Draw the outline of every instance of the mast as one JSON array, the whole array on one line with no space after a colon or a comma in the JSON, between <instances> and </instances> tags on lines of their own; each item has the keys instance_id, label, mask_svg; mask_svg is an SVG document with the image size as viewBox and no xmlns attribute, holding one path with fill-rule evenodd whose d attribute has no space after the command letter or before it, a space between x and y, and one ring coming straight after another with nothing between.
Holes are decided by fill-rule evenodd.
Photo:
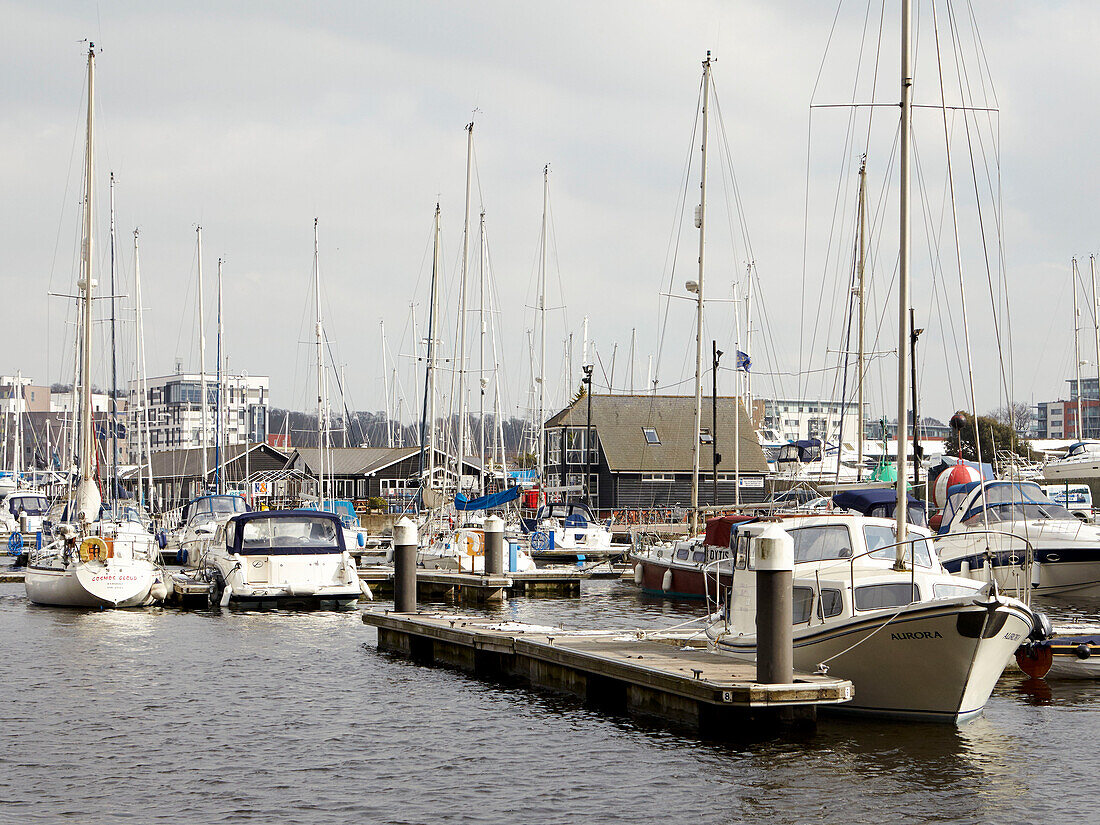
<instances>
[{"instance_id":1,"label":"mast","mask_svg":"<svg viewBox=\"0 0 1100 825\"><path fill-rule=\"evenodd\" d=\"M92 401L91 394L92 296L95 283L92 266L93 254L93 240L94 106L94 44L89 42L88 61L88 96L85 168L84 218L82 252L83 276L78 285L81 290L82 345L80 379L81 392L80 405L80 429L79 476L75 509L78 522L88 523L97 520L102 499L93 474L95 444L92 417Z\"/></svg>"},{"instance_id":2,"label":"mast","mask_svg":"<svg viewBox=\"0 0 1100 825\"><path fill-rule=\"evenodd\" d=\"M223 288L222 271L223 259L219 256L217 275L218 290L217 297L216 381L215 464L215 474L216 492L221 495L225 490L222 443L225 436L223 431L225 396L222 356L223 314Z\"/></svg>"},{"instance_id":3,"label":"mast","mask_svg":"<svg viewBox=\"0 0 1100 825\"><path fill-rule=\"evenodd\" d=\"M318 443L318 477L319 481L318 494L319 509L323 511L325 507L325 476L326 454L329 440L325 378L323 320L322 322L319 265L318 219L314 219L314 264L315 318L317 389Z\"/></svg>"},{"instance_id":4,"label":"mast","mask_svg":"<svg viewBox=\"0 0 1100 825\"><path fill-rule=\"evenodd\" d=\"M896 504L896 534L897 542L895 568L904 570L904 543L907 533L907 443L904 433L908 410L908 353L909 337L908 320L910 265L910 158L911 136L911 95L912 85L910 32L911 24L911 0L903 0L901 36L901 109L900 138L900 178L899 283L898 306L899 329L898 360L898 418Z\"/></svg>"},{"instance_id":5,"label":"mast","mask_svg":"<svg viewBox=\"0 0 1100 825\"><path fill-rule=\"evenodd\" d=\"M200 362L200 384L201 428L200 443L202 478L200 493L205 493L209 469L207 452L208 414L208 401L205 362L206 341L205 337L202 262L201 226L196 226L197 242L198 304Z\"/></svg>"},{"instance_id":6,"label":"mast","mask_svg":"<svg viewBox=\"0 0 1100 825\"><path fill-rule=\"evenodd\" d=\"M118 452L117 421L117 357L116 334L116 263L114 189L114 175L112 170L109 180L109 220L111 311L110 321L111 339L111 380L110 415L112 458L109 474L111 487L108 499L113 502L117 494Z\"/></svg>"},{"instance_id":7,"label":"mast","mask_svg":"<svg viewBox=\"0 0 1100 825\"><path fill-rule=\"evenodd\" d=\"M435 417L436 413L435 404L436 385L435 364L435 337L437 285L440 268L440 208L438 202L434 214L432 272L430 289L424 399L420 431L420 452L419 467L422 480L426 465L428 473L424 486L429 487L434 479L436 442ZM429 455L425 464L425 446Z\"/></svg>"},{"instance_id":8,"label":"mast","mask_svg":"<svg viewBox=\"0 0 1100 825\"><path fill-rule=\"evenodd\" d=\"M540 506L546 502L545 458L544 453L546 340L546 267L547 245L548 179L549 164L545 164L544 170L543 205L541 229L541 251L539 277L540 289L538 303L538 310L540 321L540 346L539 375L537 379L537 406L538 422L537 426L538 440L535 452L537 457L537 470L539 489L538 502Z\"/></svg>"},{"instance_id":9,"label":"mast","mask_svg":"<svg viewBox=\"0 0 1100 825\"><path fill-rule=\"evenodd\" d=\"M16 385L13 395L16 401L15 406L15 447L13 453L13 459L15 482L19 486L20 476L25 468L22 420L24 419L22 414L25 397L22 382L21 370L17 370Z\"/></svg>"},{"instance_id":10,"label":"mast","mask_svg":"<svg viewBox=\"0 0 1100 825\"><path fill-rule=\"evenodd\" d=\"M864 448L865 430L864 413L865 315L866 218L866 155L862 157L859 175L858 225L858 261L857 265L858 315L857 418L857 481L861 482L864 465Z\"/></svg>"},{"instance_id":11,"label":"mast","mask_svg":"<svg viewBox=\"0 0 1100 825\"><path fill-rule=\"evenodd\" d=\"M706 197L708 122L709 97L711 74L711 59L709 49L703 64L702 126L700 198L696 221L699 233L698 278L696 286L697 301L696 316L695 398L693 444L692 450L693 460L691 492L691 531L693 535L697 532L699 523L698 502L700 463L700 433L702 409L702 369L703 335L705 221Z\"/></svg>"},{"instance_id":12,"label":"mast","mask_svg":"<svg viewBox=\"0 0 1100 825\"><path fill-rule=\"evenodd\" d=\"M480 213L479 248L479 398L479 448L482 471L480 476L479 493L484 497L486 489L485 479L487 463L485 417L485 398L488 381L485 376L485 361L486 325L485 313L486 293L485 250L486 246L485 231L485 212L483 208Z\"/></svg>"},{"instance_id":13,"label":"mast","mask_svg":"<svg viewBox=\"0 0 1100 825\"><path fill-rule=\"evenodd\" d=\"M384 328L384 319L380 319L380 331L384 389L385 403L386 427L386 441L387 447L392 449L394 445L393 429L391 417L392 416L391 403L389 388L388 366L386 356L386 340Z\"/></svg>"},{"instance_id":14,"label":"mast","mask_svg":"<svg viewBox=\"0 0 1100 825\"><path fill-rule=\"evenodd\" d=\"M1072 258L1072 280L1074 323L1075 380L1076 384L1076 421L1075 434L1077 439L1081 441L1083 432L1082 421L1082 400L1080 347L1079 343L1080 325L1080 316L1077 293L1078 271L1077 259Z\"/></svg>"},{"instance_id":15,"label":"mast","mask_svg":"<svg viewBox=\"0 0 1100 825\"><path fill-rule=\"evenodd\" d=\"M1092 286L1094 321L1096 356L1096 361L1098 380L1098 398L1100 398L1100 304L1097 299L1097 293L1095 263L1095 255L1090 254L1090 271Z\"/></svg>"},{"instance_id":16,"label":"mast","mask_svg":"<svg viewBox=\"0 0 1100 825\"><path fill-rule=\"evenodd\" d=\"M466 127L468 133L467 150L464 221L459 306L459 349L457 363L457 376L458 382L457 405L459 420L458 442L456 453L456 490L460 492L467 433L466 398L466 328L468 265L468 249L471 200L471 180L474 124L472 120Z\"/></svg>"},{"instance_id":17,"label":"mast","mask_svg":"<svg viewBox=\"0 0 1100 825\"><path fill-rule=\"evenodd\" d=\"M141 294L138 239L139 231L135 227L134 237L135 304L136 302L135 323L136 347L140 382L139 386L142 399L142 416L143 432L139 432L139 459L138 464L139 480L138 485L139 491L141 486L140 474L142 461L148 461L149 507L153 504L154 492L151 462L151 450L149 424L148 395L143 334L143 312Z\"/></svg>"}]
</instances>

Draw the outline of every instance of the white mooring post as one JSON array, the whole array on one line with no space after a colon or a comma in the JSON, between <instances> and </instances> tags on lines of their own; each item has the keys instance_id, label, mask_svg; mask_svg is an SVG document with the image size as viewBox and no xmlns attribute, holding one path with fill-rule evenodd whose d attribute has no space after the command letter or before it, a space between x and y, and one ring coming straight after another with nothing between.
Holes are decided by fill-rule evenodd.
<instances>
[{"instance_id":1,"label":"white mooring post","mask_svg":"<svg viewBox=\"0 0 1100 825\"><path fill-rule=\"evenodd\" d=\"M757 634L757 681L762 684L789 684L793 682L793 624L792 620L793 540L787 532L777 524L768 526L756 540Z\"/></svg>"},{"instance_id":2,"label":"white mooring post","mask_svg":"<svg viewBox=\"0 0 1100 825\"><path fill-rule=\"evenodd\" d=\"M394 610L399 613L415 613L417 609L416 559L418 546L417 526L408 518L403 516L394 527Z\"/></svg>"}]
</instances>

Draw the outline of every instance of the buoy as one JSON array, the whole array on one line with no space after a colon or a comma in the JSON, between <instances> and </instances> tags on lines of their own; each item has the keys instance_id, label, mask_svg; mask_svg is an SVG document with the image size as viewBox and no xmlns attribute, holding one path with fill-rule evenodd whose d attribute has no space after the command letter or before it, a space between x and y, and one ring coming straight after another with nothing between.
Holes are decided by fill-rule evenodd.
<instances>
[{"instance_id":1,"label":"buoy","mask_svg":"<svg viewBox=\"0 0 1100 825\"><path fill-rule=\"evenodd\" d=\"M664 574L662 580L662 590L667 591L671 590L672 584L672 571L670 567Z\"/></svg>"},{"instance_id":2,"label":"buoy","mask_svg":"<svg viewBox=\"0 0 1100 825\"><path fill-rule=\"evenodd\" d=\"M1016 660L1022 671L1033 679L1043 678L1051 668L1053 661L1053 652L1049 645L1038 645L1021 646L1016 652Z\"/></svg>"},{"instance_id":3,"label":"buoy","mask_svg":"<svg viewBox=\"0 0 1100 825\"><path fill-rule=\"evenodd\" d=\"M635 565L633 577L634 579L634 583L639 586L643 584L644 573L642 564L640 562Z\"/></svg>"},{"instance_id":4,"label":"buoy","mask_svg":"<svg viewBox=\"0 0 1100 825\"><path fill-rule=\"evenodd\" d=\"M960 565L960 576L969 577L970 571L970 564L968 559L963 559Z\"/></svg>"},{"instance_id":5,"label":"buoy","mask_svg":"<svg viewBox=\"0 0 1100 825\"><path fill-rule=\"evenodd\" d=\"M932 489L933 501L936 506L942 508L946 505L948 487L979 481L982 475L977 468L959 461L956 465L948 469L943 470L936 479Z\"/></svg>"}]
</instances>

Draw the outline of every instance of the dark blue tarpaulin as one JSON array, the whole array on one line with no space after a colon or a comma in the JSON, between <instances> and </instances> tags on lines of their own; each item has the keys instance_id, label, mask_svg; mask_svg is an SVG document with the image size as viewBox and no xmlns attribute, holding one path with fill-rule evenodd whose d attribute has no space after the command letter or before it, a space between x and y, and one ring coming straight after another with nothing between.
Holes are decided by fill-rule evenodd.
<instances>
[{"instance_id":1,"label":"dark blue tarpaulin","mask_svg":"<svg viewBox=\"0 0 1100 825\"><path fill-rule=\"evenodd\" d=\"M455 495L455 508L460 511L479 510L488 510L518 499L520 492L520 487L513 487L504 491L471 500L462 494Z\"/></svg>"}]
</instances>

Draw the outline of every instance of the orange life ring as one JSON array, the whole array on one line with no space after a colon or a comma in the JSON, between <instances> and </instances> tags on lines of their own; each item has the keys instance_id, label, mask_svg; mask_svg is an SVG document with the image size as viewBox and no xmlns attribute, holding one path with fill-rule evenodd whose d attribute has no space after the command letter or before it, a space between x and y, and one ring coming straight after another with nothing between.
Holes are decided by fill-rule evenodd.
<instances>
[{"instance_id":1,"label":"orange life ring","mask_svg":"<svg viewBox=\"0 0 1100 825\"><path fill-rule=\"evenodd\" d=\"M112 548L103 538L96 536L92 536L84 539L81 543L79 549L79 554L81 561L85 562L97 560L100 561L105 561L113 555Z\"/></svg>"},{"instance_id":2,"label":"orange life ring","mask_svg":"<svg viewBox=\"0 0 1100 825\"><path fill-rule=\"evenodd\" d=\"M466 533L465 538L465 551L468 556L479 556L483 554L482 537L480 533L471 531Z\"/></svg>"}]
</instances>

